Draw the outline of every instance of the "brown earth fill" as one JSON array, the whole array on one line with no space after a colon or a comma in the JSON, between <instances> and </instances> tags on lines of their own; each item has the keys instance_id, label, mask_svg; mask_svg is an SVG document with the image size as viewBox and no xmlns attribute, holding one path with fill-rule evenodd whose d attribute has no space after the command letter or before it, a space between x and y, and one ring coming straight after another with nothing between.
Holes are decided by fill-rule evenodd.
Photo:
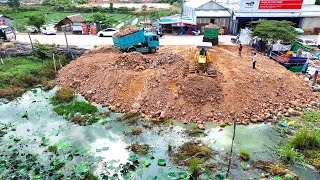
<instances>
[{"instance_id":1,"label":"brown earth fill","mask_svg":"<svg viewBox=\"0 0 320 180\"><path fill-rule=\"evenodd\" d=\"M176 119L189 122L193 121L198 122L212 121L222 125L231 123L235 114L238 123L246 124L250 121L254 122L271 119L273 115L299 115L302 109L310 105L318 106L318 96L309 90L308 85L299 75L291 73L282 66L262 55L259 56L256 70L252 70L251 53L249 48L244 48L243 58L238 58L237 46L218 46L209 51L214 64L215 69L218 73L217 77L209 77L188 72L189 63L197 50L190 46L164 46L156 54L122 53L111 47L106 47L88 53L67 65L59 71L57 79L59 84L71 86L88 99L103 105L107 105L117 111L143 114L147 117L163 119Z\"/></svg>"}]
</instances>

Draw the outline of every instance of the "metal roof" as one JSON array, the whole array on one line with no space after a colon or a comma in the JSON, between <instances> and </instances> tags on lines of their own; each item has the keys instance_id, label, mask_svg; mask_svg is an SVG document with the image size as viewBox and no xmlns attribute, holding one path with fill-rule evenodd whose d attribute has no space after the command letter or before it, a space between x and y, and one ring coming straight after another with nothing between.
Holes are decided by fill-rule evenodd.
<instances>
[{"instance_id":1,"label":"metal roof","mask_svg":"<svg viewBox=\"0 0 320 180\"><path fill-rule=\"evenodd\" d=\"M220 10L216 11L210 10L212 11L196 11L195 13L197 17L231 17L231 15L228 11L224 10Z\"/></svg>"}]
</instances>

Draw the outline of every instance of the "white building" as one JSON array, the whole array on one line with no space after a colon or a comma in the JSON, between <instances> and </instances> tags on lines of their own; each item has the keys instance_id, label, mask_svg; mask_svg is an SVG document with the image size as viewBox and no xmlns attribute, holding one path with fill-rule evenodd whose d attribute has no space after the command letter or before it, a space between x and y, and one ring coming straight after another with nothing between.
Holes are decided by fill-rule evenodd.
<instances>
[{"instance_id":1,"label":"white building","mask_svg":"<svg viewBox=\"0 0 320 180\"><path fill-rule=\"evenodd\" d=\"M222 6L213 0L190 0L190 1L184 4L183 11L183 15L190 17L197 25L197 29L201 31L202 32L204 31L204 27L210 23L216 24L220 27L222 28L223 27L228 30L230 25L230 19L232 14L231 10L227 8Z\"/></svg>"},{"instance_id":2,"label":"white building","mask_svg":"<svg viewBox=\"0 0 320 180\"><path fill-rule=\"evenodd\" d=\"M188 16L196 22L199 29L202 30L203 26L209 23L214 23L221 27L227 27L231 33L237 33L241 27L242 28L250 26L250 21L262 19L277 20L287 20L293 22L297 28L299 27L310 33L315 33L316 28L320 28L320 5L315 5L315 0L239 0L191 0L184 5L183 12L184 15Z\"/></svg>"}]
</instances>

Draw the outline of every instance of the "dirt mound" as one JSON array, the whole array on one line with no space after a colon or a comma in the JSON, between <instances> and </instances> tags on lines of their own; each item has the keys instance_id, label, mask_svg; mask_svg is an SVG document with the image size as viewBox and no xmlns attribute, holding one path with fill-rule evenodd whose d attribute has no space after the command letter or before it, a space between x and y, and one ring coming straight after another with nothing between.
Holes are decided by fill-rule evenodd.
<instances>
[{"instance_id":1,"label":"dirt mound","mask_svg":"<svg viewBox=\"0 0 320 180\"><path fill-rule=\"evenodd\" d=\"M124 36L134 33L140 30L136 27L134 26L130 26L123 29L119 29L121 30L113 35L117 37L119 37L117 38Z\"/></svg>"},{"instance_id":2,"label":"dirt mound","mask_svg":"<svg viewBox=\"0 0 320 180\"><path fill-rule=\"evenodd\" d=\"M251 54L248 48L244 49L243 58L237 58L237 47L216 47L210 51L215 68L218 72L218 76L213 78L196 74L190 74L188 69L189 63L193 58L196 49L187 46L183 47L169 46L161 49L157 54L145 55L138 53L121 53L112 48L105 48L88 53L60 70L57 80L59 84L71 86L88 99L104 105L108 105L114 110L124 112L139 113L149 117L164 119L176 119L186 121L194 121L200 123L204 121L213 121L222 125L231 123L235 113L237 122L243 124L260 121L271 120L275 116L288 116L300 113L303 108L311 104L314 106L319 105L317 96L310 91L307 85L301 78L288 71L280 65L262 56L259 57L256 71L251 68Z\"/></svg>"}]
</instances>

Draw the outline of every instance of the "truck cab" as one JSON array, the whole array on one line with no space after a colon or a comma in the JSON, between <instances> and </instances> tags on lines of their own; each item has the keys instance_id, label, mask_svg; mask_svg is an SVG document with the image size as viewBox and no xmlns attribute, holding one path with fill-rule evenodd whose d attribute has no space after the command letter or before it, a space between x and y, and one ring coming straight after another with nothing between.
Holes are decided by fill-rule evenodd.
<instances>
[{"instance_id":1,"label":"truck cab","mask_svg":"<svg viewBox=\"0 0 320 180\"><path fill-rule=\"evenodd\" d=\"M159 38L156 34L152 33L145 33L145 37L147 45L148 48L150 53L155 53L157 49L158 50L159 48Z\"/></svg>"}]
</instances>

